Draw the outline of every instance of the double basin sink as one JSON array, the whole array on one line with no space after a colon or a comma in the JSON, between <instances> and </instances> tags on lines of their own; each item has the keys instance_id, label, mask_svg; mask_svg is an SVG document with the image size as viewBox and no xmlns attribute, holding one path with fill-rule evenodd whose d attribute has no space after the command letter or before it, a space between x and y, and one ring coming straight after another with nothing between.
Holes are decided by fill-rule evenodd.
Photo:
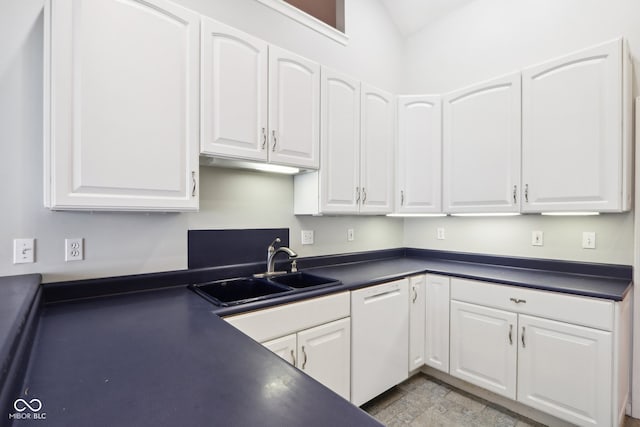
<instances>
[{"instance_id":1,"label":"double basin sink","mask_svg":"<svg viewBox=\"0 0 640 427\"><path fill-rule=\"evenodd\" d=\"M258 301L296 292L332 286L341 285L340 281L304 272L296 272L264 278L253 277L228 279L190 285L190 288L203 297L221 307L226 307Z\"/></svg>"}]
</instances>

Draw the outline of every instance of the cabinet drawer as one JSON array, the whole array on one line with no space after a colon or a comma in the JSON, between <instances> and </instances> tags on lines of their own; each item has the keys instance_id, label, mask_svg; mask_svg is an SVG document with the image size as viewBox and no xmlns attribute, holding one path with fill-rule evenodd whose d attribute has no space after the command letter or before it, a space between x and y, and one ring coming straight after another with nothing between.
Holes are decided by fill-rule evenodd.
<instances>
[{"instance_id":1,"label":"cabinet drawer","mask_svg":"<svg viewBox=\"0 0 640 427\"><path fill-rule=\"evenodd\" d=\"M348 291L343 293L335 294L303 301L237 315L226 317L226 321L258 342L262 342L335 320L350 316L350 295Z\"/></svg>"},{"instance_id":2,"label":"cabinet drawer","mask_svg":"<svg viewBox=\"0 0 640 427\"><path fill-rule=\"evenodd\" d=\"M514 312L533 315L542 317L609 331L613 330L614 305L613 301L523 288L515 286L501 285L480 281L451 278L451 299L507 310Z\"/></svg>"}]
</instances>

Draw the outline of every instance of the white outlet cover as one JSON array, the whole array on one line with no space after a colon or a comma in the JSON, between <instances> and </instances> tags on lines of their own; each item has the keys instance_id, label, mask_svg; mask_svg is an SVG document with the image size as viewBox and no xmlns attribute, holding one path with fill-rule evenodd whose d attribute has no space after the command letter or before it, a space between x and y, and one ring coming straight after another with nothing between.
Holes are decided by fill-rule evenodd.
<instances>
[{"instance_id":1,"label":"white outlet cover","mask_svg":"<svg viewBox=\"0 0 640 427\"><path fill-rule=\"evenodd\" d=\"M66 238L65 241L65 262L74 261L79 261L84 259L84 251L83 238Z\"/></svg>"},{"instance_id":2,"label":"white outlet cover","mask_svg":"<svg viewBox=\"0 0 640 427\"><path fill-rule=\"evenodd\" d=\"M444 227L438 227L437 230L437 239L440 240L444 240L445 238L445 231Z\"/></svg>"},{"instance_id":3,"label":"white outlet cover","mask_svg":"<svg viewBox=\"0 0 640 427\"><path fill-rule=\"evenodd\" d=\"M312 230L302 230L301 233L301 244L304 245L310 245L314 243L314 231Z\"/></svg>"}]
</instances>

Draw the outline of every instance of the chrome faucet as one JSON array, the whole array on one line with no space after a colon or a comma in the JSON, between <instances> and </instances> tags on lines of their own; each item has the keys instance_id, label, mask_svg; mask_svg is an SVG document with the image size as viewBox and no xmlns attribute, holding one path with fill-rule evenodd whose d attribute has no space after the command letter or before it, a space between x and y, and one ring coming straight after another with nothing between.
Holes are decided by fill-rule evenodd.
<instances>
[{"instance_id":1,"label":"chrome faucet","mask_svg":"<svg viewBox=\"0 0 640 427\"><path fill-rule=\"evenodd\" d=\"M277 254L282 252L288 255L289 259L298 257L296 252L287 247L283 246L276 249L274 245L281 242L281 240L278 236L269 246L267 252L267 271L263 276L270 276L287 273L283 271L274 271L275 267L275 257Z\"/></svg>"}]
</instances>

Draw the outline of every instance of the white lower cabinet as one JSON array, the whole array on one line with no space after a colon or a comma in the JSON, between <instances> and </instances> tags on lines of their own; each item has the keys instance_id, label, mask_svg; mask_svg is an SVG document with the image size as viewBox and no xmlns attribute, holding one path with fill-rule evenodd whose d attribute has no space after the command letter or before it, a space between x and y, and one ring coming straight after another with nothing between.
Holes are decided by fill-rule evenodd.
<instances>
[{"instance_id":1,"label":"white lower cabinet","mask_svg":"<svg viewBox=\"0 0 640 427\"><path fill-rule=\"evenodd\" d=\"M298 302L226 317L226 321L309 375L349 401L351 390L351 342L350 295L348 291Z\"/></svg>"},{"instance_id":2,"label":"white lower cabinet","mask_svg":"<svg viewBox=\"0 0 640 427\"><path fill-rule=\"evenodd\" d=\"M425 363L425 330L426 326L425 317L426 312L425 309L426 300L425 296L426 284L426 275L420 275L409 278L409 372L422 367Z\"/></svg>"},{"instance_id":3,"label":"white lower cabinet","mask_svg":"<svg viewBox=\"0 0 640 427\"><path fill-rule=\"evenodd\" d=\"M619 302L512 287L461 279L451 279L451 317L450 374L456 377L580 426L610 426L619 425L629 397L629 360L628 356L630 317L630 296Z\"/></svg>"},{"instance_id":4,"label":"white lower cabinet","mask_svg":"<svg viewBox=\"0 0 640 427\"><path fill-rule=\"evenodd\" d=\"M262 343L267 348L276 354L348 400L350 395L350 319L346 318Z\"/></svg>"},{"instance_id":5,"label":"white lower cabinet","mask_svg":"<svg viewBox=\"0 0 640 427\"><path fill-rule=\"evenodd\" d=\"M518 355L518 400L530 406L559 417L578 425L606 425L610 424L612 380L612 333L520 314L518 326L520 335Z\"/></svg>"},{"instance_id":6,"label":"white lower cabinet","mask_svg":"<svg viewBox=\"0 0 640 427\"><path fill-rule=\"evenodd\" d=\"M451 375L494 392L512 399L516 399L516 358L517 348L514 342L514 330L517 326L517 315L504 311L456 301L451 301L451 361L450 371Z\"/></svg>"},{"instance_id":7,"label":"white lower cabinet","mask_svg":"<svg viewBox=\"0 0 640 427\"><path fill-rule=\"evenodd\" d=\"M450 308L449 304L450 296L450 278L446 276L427 274L425 286L425 316L424 359L426 365L449 374L450 320Z\"/></svg>"}]
</instances>

